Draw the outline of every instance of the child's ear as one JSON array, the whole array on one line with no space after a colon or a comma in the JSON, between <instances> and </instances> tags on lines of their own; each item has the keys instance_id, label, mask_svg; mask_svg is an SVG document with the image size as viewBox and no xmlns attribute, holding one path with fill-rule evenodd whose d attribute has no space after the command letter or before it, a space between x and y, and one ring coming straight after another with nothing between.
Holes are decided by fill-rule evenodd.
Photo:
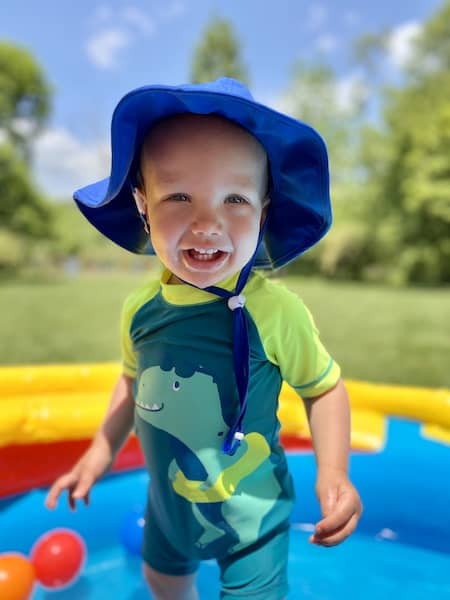
<instances>
[{"instance_id":1,"label":"child's ear","mask_svg":"<svg viewBox=\"0 0 450 600\"><path fill-rule=\"evenodd\" d=\"M134 186L132 188L132 193L136 206L138 212L142 222L145 232L149 235L150 231L147 215L146 199L143 193L139 189L138 187Z\"/></svg>"},{"instance_id":2,"label":"child's ear","mask_svg":"<svg viewBox=\"0 0 450 600\"><path fill-rule=\"evenodd\" d=\"M132 191L133 197L138 211L142 214L146 214L146 199L144 195L139 189L138 187L134 186L133 185Z\"/></svg>"},{"instance_id":3,"label":"child's ear","mask_svg":"<svg viewBox=\"0 0 450 600\"><path fill-rule=\"evenodd\" d=\"M269 196L267 195L266 195L262 202L262 209L260 223L260 227L262 227L262 226L265 221L269 207L271 201Z\"/></svg>"}]
</instances>

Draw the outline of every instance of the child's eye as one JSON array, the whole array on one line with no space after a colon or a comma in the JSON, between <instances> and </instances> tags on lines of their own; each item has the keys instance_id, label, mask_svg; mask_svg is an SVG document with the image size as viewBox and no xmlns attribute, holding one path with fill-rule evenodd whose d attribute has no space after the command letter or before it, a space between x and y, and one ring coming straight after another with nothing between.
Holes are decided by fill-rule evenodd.
<instances>
[{"instance_id":1,"label":"child's eye","mask_svg":"<svg viewBox=\"0 0 450 600\"><path fill-rule=\"evenodd\" d=\"M174 194L170 195L167 199L171 201L180 202L185 202L189 201L189 196L185 194L177 193L179 194Z\"/></svg>"},{"instance_id":2,"label":"child's eye","mask_svg":"<svg viewBox=\"0 0 450 600\"><path fill-rule=\"evenodd\" d=\"M227 196L226 201L227 203L236 204L248 204L248 201L243 197L239 195L234 194L232 195Z\"/></svg>"}]
</instances>

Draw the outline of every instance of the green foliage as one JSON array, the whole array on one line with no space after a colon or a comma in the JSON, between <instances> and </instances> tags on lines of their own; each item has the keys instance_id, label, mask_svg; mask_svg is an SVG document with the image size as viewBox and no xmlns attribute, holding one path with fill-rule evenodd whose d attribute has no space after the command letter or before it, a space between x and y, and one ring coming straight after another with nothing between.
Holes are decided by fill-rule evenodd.
<instances>
[{"instance_id":1,"label":"green foliage","mask_svg":"<svg viewBox=\"0 0 450 600\"><path fill-rule=\"evenodd\" d=\"M343 115L341 121L334 97L332 74L309 74L301 80L312 88L311 110L306 112L313 124L320 123L330 147L333 205L337 216L333 230L320 245L316 260L318 271L326 276L389 282L397 285L414 284L429 285L444 284L450 282L450 242L447 234L450 229L450 108L450 0L424 25L414 42L412 59L405 68L401 84L396 88L386 88L380 78L383 62L389 49L390 32L367 33L356 42L355 53L358 61L365 69L367 86L377 98L382 110L382 125L361 127L361 122ZM350 156L347 171L340 155ZM346 133L340 134L340 125L346 130L350 145L346 139ZM357 134L348 136L354 125ZM326 114L327 106L331 106L330 115ZM324 110L326 119L320 119Z\"/></svg>"},{"instance_id":2,"label":"green foliage","mask_svg":"<svg viewBox=\"0 0 450 600\"><path fill-rule=\"evenodd\" d=\"M442 8L426 23L417 44L417 55L416 59L410 68L411 75L418 77L428 77L431 73L449 71L450 69L450 1L446 0L443 4Z\"/></svg>"},{"instance_id":3,"label":"green foliage","mask_svg":"<svg viewBox=\"0 0 450 600\"><path fill-rule=\"evenodd\" d=\"M233 77L247 84L247 79L246 70L240 57L240 49L238 39L234 33L231 25L227 20L217 17L212 19L206 29L200 42L197 46L194 55L191 72L191 81L195 83L205 82L214 80L220 77Z\"/></svg>"},{"instance_id":4,"label":"green foliage","mask_svg":"<svg viewBox=\"0 0 450 600\"><path fill-rule=\"evenodd\" d=\"M47 259L52 265L66 267L72 263L72 267L83 269L96 268L107 270L114 268L125 268L133 270L139 270L152 259L145 258L127 251L114 244L94 228L79 211L74 202L64 202L53 205L54 227L54 234L52 239L41 252L47 252Z\"/></svg>"},{"instance_id":5,"label":"green foliage","mask_svg":"<svg viewBox=\"0 0 450 600\"><path fill-rule=\"evenodd\" d=\"M384 111L385 128L383 132L367 130L363 154L371 194L367 203L367 215L373 227L375 252L379 275L395 284L416 283L431 285L450 282L450 244L448 236L450 229L450 72L449 38L447 34L450 29L450 2L426 24L416 46L416 60L403 87L389 92ZM428 70L423 66L432 65Z\"/></svg>"},{"instance_id":6,"label":"green foliage","mask_svg":"<svg viewBox=\"0 0 450 600\"><path fill-rule=\"evenodd\" d=\"M18 235L13 233L2 227L0 227L0 274L7 275L15 273L26 260L26 250L22 238Z\"/></svg>"},{"instance_id":7,"label":"green foliage","mask_svg":"<svg viewBox=\"0 0 450 600\"><path fill-rule=\"evenodd\" d=\"M36 244L46 244L47 240L51 240L53 233L53 214L51 205L41 197L34 187L30 179L27 166L23 159L19 157L16 150L8 144L2 144L0 148L0 188L2 192L0 199L0 270L3 274L20 269L36 260L37 256L35 250Z\"/></svg>"},{"instance_id":8,"label":"green foliage","mask_svg":"<svg viewBox=\"0 0 450 600\"><path fill-rule=\"evenodd\" d=\"M355 84L351 93L344 99L334 72L330 67L322 63L299 63L295 65L293 81L283 98L284 109L295 117L312 125L323 137L327 145L330 161L331 189L335 218L332 230L319 245L313 248L287 268L288 273L303 274L319 273L328 277L343 279L361 279L372 258L370 228L364 223L365 213L363 208L367 194L361 184L360 163L358 155L361 125L360 121L365 105L364 89Z\"/></svg>"},{"instance_id":9,"label":"green foliage","mask_svg":"<svg viewBox=\"0 0 450 600\"><path fill-rule=\"evenodd\" d=\"M365 105L365 90L355 83L344 99L335 74L331 67L323 63L307 63L298 61L294 66L293 77L289 87L283 96L282 101L285 110L294 117L311 125L321 134L325 141L329 152L333 185L340 185L344 182L349 183L356 165L356 154L359 136L360 118Z\"/></svg>"},{"instance_id":10,"label":"green foliage","mask_svg":"<svg viewBox=\"0 0 450 600\"><path fill-rule=\"evenodd\" d=\"M50 113L50 87L40 67L36 62L34 57L25 49L0 40L0 130L4 130L8 135L11 142L19 147L27 157L29 150L29 141L43 124Z\"/></svg>"},{"instance_id":11,"label":"green foliage","mask_svg":"<svg viewBox=\"0 0 450 600\"><path fill-rule=\"evenodd\" d=\"M30 179L27 165L17 154L14 148L6 143L0 146L0 188L2 192L0 200L0 221L2 228L13 234L20 236L24 239L29 238L41 238L51 235L51 210L49 204L44 201L36 191Z\"/></svg>"},{"instance_id":12,"label":"green foliage","mask_svg":"<svg viewBox=\"0 0 450 600\"><path fill-rule=\"evenodd\" d=\"M32 138L44 123L49 113L50 95L49 87L41 70L31 54L25 49L0 41L0 133L8 140L0 144L0 269L2 273L18 269L35 260L36 255L35 248L37 243L42 244L53 235L51 205L47 203L35 189L29 172L30 144Z\"/></svg>"},{"instance_id":13,"label":"green foliage","mask_svg":"<svg viewBox=\"0 0 450 600\"><path fill-rule=\"evenodd\" d=\"M362 65L369 74L372 77L377 74L380 61L384 58L389 37L387 31L380 33L366 33L359 37L356 41L353 48L355 58L358 64Z\"/></svg>"},{"instance_id":14,"label":"green foliage","mask_svg":"<svg viewBox=\"0 0 450 600\"><path fill-rule=\"evenodd\" d=\"M365 269L373 262L370 226L363 222L348 221L331 231L322 243L322 249L320 257L319 266L322 273L328 277L336 279L351 279L356 280L364 277Z\"/></svg>"},{"instance_id":15,"label":"green foliage","mask_svg":"<svg viewBox=\"0 0 450 600\"><path fill-rule=\"evenodd\" d=\"M67 256L79 256L91 252L94 254L103 245L112 245L84 218L73 201L55 204L53 209L55 221L55 236L53 246L55 257L62 259Z\"/></svg>"}]
</instances>

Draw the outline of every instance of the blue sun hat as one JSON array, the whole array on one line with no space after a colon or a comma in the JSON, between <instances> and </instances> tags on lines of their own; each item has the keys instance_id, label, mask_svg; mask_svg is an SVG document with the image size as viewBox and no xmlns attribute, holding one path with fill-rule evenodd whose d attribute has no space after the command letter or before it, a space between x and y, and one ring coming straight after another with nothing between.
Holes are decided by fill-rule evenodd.
<instances>
[{"instance_id":1,"label":"blue sun hat","mask_svg":"<svg viewBox=\"0 0 450 600\"><path fill-rule=\"evenodd\" d=\"M224 442L224 453L233 454L244 435L243 422L246 410L249 369L249 353L247 327L242 291L253 267L278 268L288 263L319 241L329 229L332 219L329 192L328 158L325 143L317 132L310 126L256 102L242 82L229 78L221 78L212 82L174 86L160 85L145 86L131 91L120 100L113 113L111 131L112 164L110 177L79 189L74 194L74 198L83 215L104 235L123 248L138 254L154 254L150 238L137 209L133 195L141 147L150 128L159 120L177 114L219 115L241 126L259 141L267 153L271 180L270 201L266 219L254 255L241 272L234 292L212 286L204 289L224 298L233 312L234 319L233 348L234 367L240 401L240 411Z\"/></svg>"},{"instance_id":2,"label":"blue sun hat","mask_svg":"<svg viewBox=\"0 0 450 600\"><path fill-rule=\"evenodd\" d=\"M255 261L255 267L277 268L286 264L319 241L331 226L331 216L327 151L324 142L317 132L308 125L255 102L247 88L236 79L222 78L213 82L175 86L151 85L133 90L122 98L114 111L111 128L112 165L110 177L77 190L74 197L82 213L102 234L129 251L140 254L155 254L136 209L131 187L141 146L148 131L156 121L175 114L188 113L207 115L212 114L219 115L238 124L259 140L268 155L271 177L270 203L264 237Z\"/></svg>"}]
</instances>

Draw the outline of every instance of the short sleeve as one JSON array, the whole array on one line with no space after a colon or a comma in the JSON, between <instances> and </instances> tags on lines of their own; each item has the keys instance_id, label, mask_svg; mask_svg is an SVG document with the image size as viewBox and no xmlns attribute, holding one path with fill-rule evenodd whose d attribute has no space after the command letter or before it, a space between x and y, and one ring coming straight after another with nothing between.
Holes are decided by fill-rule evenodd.
<instances>
[{"instance_id":1,"label":"short sleeve","mask_svg":"<svg viewBox=\"0 0 450 600\"><path fill-rule=\"evenodd\" d=\"M305 398L317 396L333 388L339 380L341 373L338 365L326 350L320 339L318 330L311 314L307 308L299 298L294 295L285 305L281 322L276 356L283 379L289 383L301 396Z\"/></svg>"},{"instance_id":2,"label":"short sleeve","mask_svg":"<svg viewBox=\"0 0 450 600\"><path fill-rule=\"evenodd\" d=\"M267 280L255 297L249 309L257 327L267 358L278 366L283 380L290 385L304 398L315 397L333 388L339 380L341 374L339 366L329 354L320 339L318 331L311 314L300 298L282 284ZM267 310L268 305L271 309Z\"/></svg>"},{"instance_id":3,"label":"short sleeve","mask_svg":"<svg viewBox=\"0 0 450 600\"><path fill-rule=\"evenodd\" d=\"M127 298L122 307L120 330L120 337L122 361L122 370L124 374L134 378L137 372L137 363L133 348L130 332L131 322L134 312L134 303L130 301L130 298Z\"/></svg>"},{"instance_id":4,"label":"short sleeve","mask_svg":"<svg viewBox=\"0 0 450 600\"><path fill-rule=\"evenodd\" d=\"M120 340L122 359L122 367L123 373L135 379L138 370L137 359L133 349L133 345L131 331L133 318L136 313L144 304L155 296L160 287L159 279L148 282L130 294L125 300L122 307L120 327Z\"/></svg>"}]
</instances>

